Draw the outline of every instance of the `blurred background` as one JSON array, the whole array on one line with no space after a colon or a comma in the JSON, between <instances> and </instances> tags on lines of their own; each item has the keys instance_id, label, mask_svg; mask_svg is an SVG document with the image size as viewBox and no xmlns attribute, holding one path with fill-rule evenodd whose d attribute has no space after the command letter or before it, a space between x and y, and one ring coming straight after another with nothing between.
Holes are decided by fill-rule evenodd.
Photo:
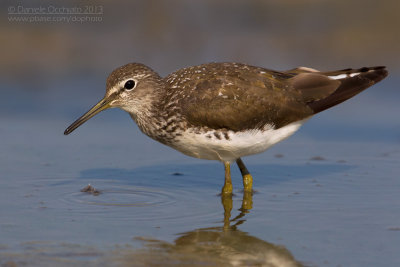
<instances>
[{"instance_id":1,"label":"blurred background","mask_svg":"<svg viewBox=\"0 0 400 267\"><path fill-rule=\"evenodd\" d=\"M102 257L103 249L116 252L133 245L133 238L150 237L160 241L160 246L172 252L172 267L183 249L190 248L193 235L194 253L211 244L210 255L219 249L227 256L238 244L243 246L235 253L246 260L261 248L286 248L299 260L310 266L399 266L399 218L400 92L400 0L226 0L46 1L0 1L0 138L0 264L42 266L46 259L51 261L45 266L71 266L58 261L60 257L80 263ZM104 96L106 78L115 68L130 62L142 62L164 76L177 69L213 61L235 61L278 70L285 70L300 66L329 70L379 65L387 65L390 74L385 80L346 102L316 116L291 138L265 153L244 158L255 179L254 208L241 214L230 236L221 228L223 219L228 220L217 195L223 183L223 170L219 163L191 159L142 135L127 113L116 109L106 111L92 119L66 138L63 134L64 129ZM234 188L232 217L236 216L242 200L240 173L232 167ZM89 183L105 193L96 197L78 191ZM164 260L156 255L144 253L163 265ZM210 254L195 254L201 264ZM202 229L208 242L201 242ZM217 262L228 262L218 257Z\"/></svg>"},{"instance_id":2,"label":"blurred background","mask_svg":"<svg viewBox=\"0 0 400 267\"><path fill-rule=\"evenodd\" d=\"M69 110L73 110L89 101L93 104L104 93L106 76L115 68L129 62L142 62L164 75L183 67L214 61L236 61L279 70L289 69L298 66L306 66L326 70L376 65L387 65L390 72L389 80L398 80L400 52L400 16L400 2L396 0L377 1L373 0L354 1L338 0L256 0L242 1L220 0L191 1L176 0L166 1L156 0L142 1L2 1L0 24L2 54L0 64L1 91L3 95L0 112L7 114L41 112L50 113L54 116L70 116ZM50 12L76 8L93 12L89 15L41 14L12 14L12 10L23 13L28 9L40 7ZM60 21L40 22L41 17L61 18ZM392 86L378 95L382 96L396 89ZM67 21L60 17L78 17L73 21Z\"/></svg>"}]
</instances>

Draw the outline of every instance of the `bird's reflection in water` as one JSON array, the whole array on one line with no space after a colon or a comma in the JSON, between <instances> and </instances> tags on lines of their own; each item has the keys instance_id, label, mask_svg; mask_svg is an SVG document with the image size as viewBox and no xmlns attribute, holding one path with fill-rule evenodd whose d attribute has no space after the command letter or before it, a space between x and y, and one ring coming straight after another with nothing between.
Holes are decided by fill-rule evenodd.
<instances>
[{"instance_id":1,"label":"bird's reflection in water","mask_svg":"<svg viewBox=\"0 0 400 267\"><path fill-rule=\"evenodd\" d=\"M223 206L224 210L224 225L223 230L226 231L231 230L238 231L237 226L245 222L244 218L245 214L249 212L252 208L253 203L252 198L252 192L248 192L244 191L243 194L242 205L240 209L239 208L240 214L235 217L236 218L231 219L231 213L233 206L232 194L227 196L221 195L221 202ZM233 223L232 225L230 224Z\"/></svg>"},{"instance_id":2,"label":"bird's reflection in water","mask_svg":"<svg viewBox=\"0 0 400 267\"><path fill-rule=\"evenodd\" d=\"M233 206L232 196L222 196L221 200L224 210L224 221L223 226L198 229L184 233L172 243L153 239L141 238L135 238L144 242L144 248L134 252L120 255L119 259L125 264L133 264L136 266L281 266L302 266L285 247L267 242L256 237L250 235L238 229L238 225L245 223L244 217L249 212L252 207L252 194L244 192L242 205L237 216L231 219L231 215Z\"/></svg>"}]
</instances>

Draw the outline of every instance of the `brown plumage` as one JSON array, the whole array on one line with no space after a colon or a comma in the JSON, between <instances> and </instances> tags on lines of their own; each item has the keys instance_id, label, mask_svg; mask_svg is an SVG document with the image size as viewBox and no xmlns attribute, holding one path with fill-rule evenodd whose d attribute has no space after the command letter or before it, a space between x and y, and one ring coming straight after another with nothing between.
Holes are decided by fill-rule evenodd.
<instances>
[{"instance_id":1,"label":"brown plumage","mask_svg":"<svg viewBox=\"0 0 400 267\"><path fill-rule=\"evenodd\" d=\"M307 104L309 107L313 109L314 113L318 113L331 107L341 103L346 100L352 97L385 78L389 74L384 66L380 66L368 68L364 67L356 70L352 69L347 69L339 71L333 72L323 72L322 75L333 76L337 76L345 73L348 77L338 80L340 81L340 85L333 93L326 97L318 101L313 101ZM351 78L350 75L356 73L361 73Z\"/></svg>"},{"instance_id":2,"label":"brown plumage","mask_svg":"<svg viewBox=\"0 0 400 267\"><path fill-rule=\"evenodd\" d=\"M364 68L358 70L348 69L342 71L328 72L321 72L307 68L299 68L284 72L275 71L243 64L229 63L212 63L181 69L166 77L167 88L173 92L185 93L187 97L182 97L178 99L177 103L188 122L193 126L240 131L264 127L267 123L279 128L295 121L301 120L344 101L384 78L388 74L384 67ZM345 73L344 79L333 79L328 76L337 76ZM353 77L347 76L355 73L361 73ZM185 80L179 78L185 76Z\"/></svg>"},{"instance_id":3,"label":"brown plumage","mask_svg":"<svg viewBox=\"0 0 400 267\"><path fill-rule=\"evenodd\" d=\"M262 152L293 134L311 116L340 103L350 98L386 77L388 73L384 67L376 67L325 72L303 67L281 72L237 63L212 63L181 69L163 78L147 66L137 63L130 63L114 70L108 78L106 95L100 102L66 129L64 134L69 134L83 123L104 109L118 107L128 112L143 132L152 138L190 156L221 161L225 163L225 184L221 193L226 194L232 193L229 162L236 161L242 174L245 191L252 191L252 178L240 157Z\"/></svg>"}]
</instances>

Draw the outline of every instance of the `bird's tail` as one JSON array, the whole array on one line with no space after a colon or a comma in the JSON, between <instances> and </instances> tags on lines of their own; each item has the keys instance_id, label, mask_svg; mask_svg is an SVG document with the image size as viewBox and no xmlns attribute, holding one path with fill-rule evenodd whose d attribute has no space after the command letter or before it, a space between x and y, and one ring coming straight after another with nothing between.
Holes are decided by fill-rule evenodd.
<instances>
[{"instance_id":1,"label":"bird's tail","mask_svg":"<svg viewBox=\"0 0 400 267\"><path fill-rule=\"evenodd\" d=\"M338 71L326 72L321 72L319 73L327 76L328 77L340 81L341 83L337 89L333 93L326 97L322 99L308 103L308 106L316 113L317 113L336 105L352 97L385 78L388 74L388 72L384 66L380 66L376 67L365 67L358 69L346 69Z\"/></svg>"}]
</instances>

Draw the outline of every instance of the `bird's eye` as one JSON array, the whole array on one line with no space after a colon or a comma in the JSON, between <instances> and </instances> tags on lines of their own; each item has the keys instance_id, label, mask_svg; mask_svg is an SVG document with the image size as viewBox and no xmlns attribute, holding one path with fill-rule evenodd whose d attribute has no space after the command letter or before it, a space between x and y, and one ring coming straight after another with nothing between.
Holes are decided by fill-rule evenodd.
<instances>
[{"instance_id":1,"label":"bird's eye","mask_svg":"<svg viewBox=\"0 0 400 267\"><path fill-rule=\"evenodd\" d=\"M124 88L125 89L130 90L134 88L135 86L135 81L133 80L129 80L125 83Z\"/></svg>"}]
</instances>

